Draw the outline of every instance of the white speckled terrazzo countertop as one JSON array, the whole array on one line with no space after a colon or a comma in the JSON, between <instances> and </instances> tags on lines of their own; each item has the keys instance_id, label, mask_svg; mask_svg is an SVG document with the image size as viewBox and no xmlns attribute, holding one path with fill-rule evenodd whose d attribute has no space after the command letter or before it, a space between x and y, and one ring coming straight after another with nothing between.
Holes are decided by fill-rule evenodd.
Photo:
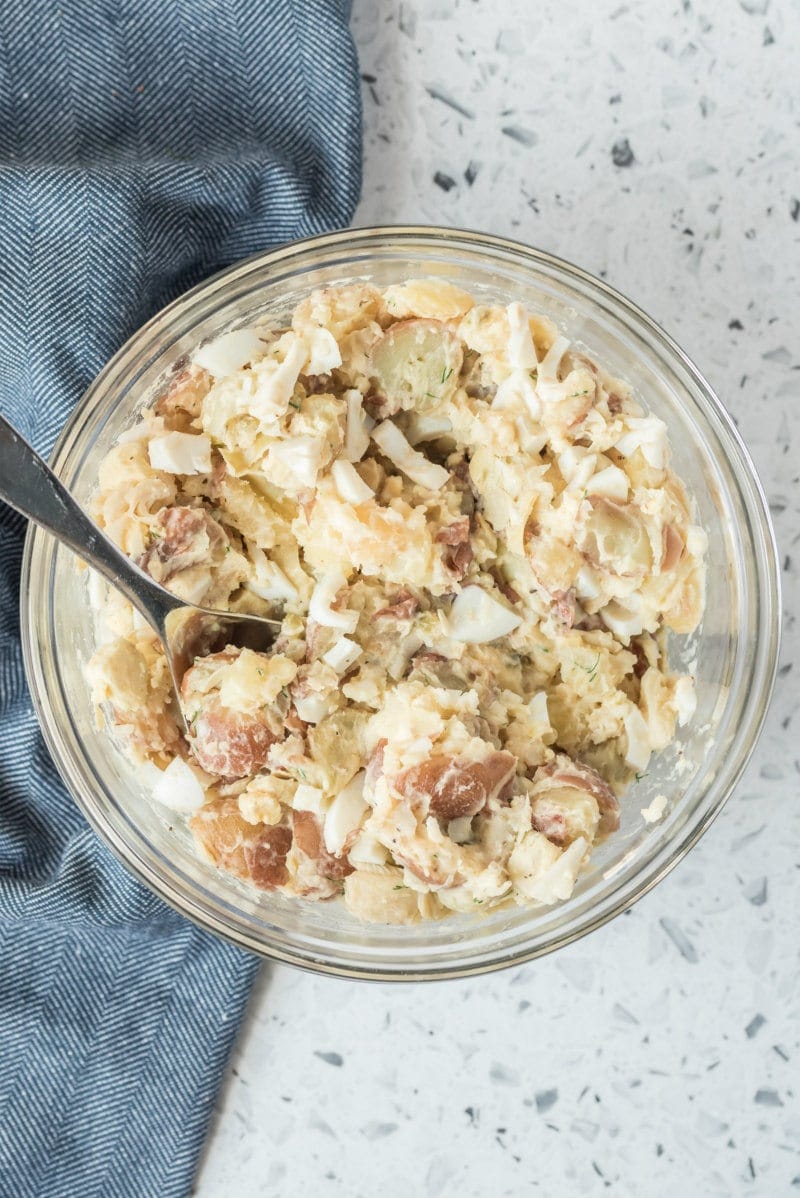
<instances>
[{"instance_id":1,"label":"white speckled terrazzo countertop","mask_svg":"<svg viewBox=\"0 0 800 1198\"><path fill-rule=\"evenodd\" d=\"M364 192L356 223L441 223L505 233L573 260L620 288L673 333L711 381L735 418L759 468L775 518L783 566L785 629L778 688L766 729L746 776L715 825L682 865L629 913L569 949L522 968L472 981L391 988L316 978L281 967L264 967L224 1087L196 1189L197 1198L316 1195L370 1198L556 1195L725 1196L800 1194L800 631L800 467L795 446L800 446L800 88L797 83L800 10L792 0L677 0L667 5L640 0L355 0L354 24L364 81L366 160Z\"/></svg>"}]
</instances>

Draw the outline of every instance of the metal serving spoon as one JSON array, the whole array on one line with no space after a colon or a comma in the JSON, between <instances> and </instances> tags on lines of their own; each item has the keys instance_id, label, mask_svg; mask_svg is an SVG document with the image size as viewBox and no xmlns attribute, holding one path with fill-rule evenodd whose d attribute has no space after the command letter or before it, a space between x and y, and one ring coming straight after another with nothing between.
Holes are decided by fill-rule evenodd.
<instances>
[{"instance_id":1,"label":"metal serving spoon","mask_svg":"<svg viewBox=\"0 0 800 1198\"><path fill-rule=\"evenodd\" d=\"M188 736L188 727L180 700L182 678L194 660L228 644L246 645L251 648L264 650L273 643L280 622L244 614L215 611L188 604L157 583L118 549L99 529L43 460L4 417L0 416L0 498L55 537L100 573L110 584L118 589L157 633L165 650L182 719Z\"/></svg>"}]
</instances>

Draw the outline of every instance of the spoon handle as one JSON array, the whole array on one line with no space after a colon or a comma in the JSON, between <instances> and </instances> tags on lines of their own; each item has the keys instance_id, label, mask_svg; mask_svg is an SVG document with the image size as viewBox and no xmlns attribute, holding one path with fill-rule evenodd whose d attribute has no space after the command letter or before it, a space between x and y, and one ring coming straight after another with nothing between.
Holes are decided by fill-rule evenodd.
<instances>
[{"instance_id":1,"label":"spoon handle","mask_svg":"<svg viewBox=\"0 0 800 1198\"><path fill-rule=\"evenodd\" d=\"M179 601L169 602L169 596L158 594L161 590L120 551L100 530L44 461L4 417L0 414L0 498L23 515L50 533L93 567L124 594L153 623Z\"/></svg>"}]
</instances>

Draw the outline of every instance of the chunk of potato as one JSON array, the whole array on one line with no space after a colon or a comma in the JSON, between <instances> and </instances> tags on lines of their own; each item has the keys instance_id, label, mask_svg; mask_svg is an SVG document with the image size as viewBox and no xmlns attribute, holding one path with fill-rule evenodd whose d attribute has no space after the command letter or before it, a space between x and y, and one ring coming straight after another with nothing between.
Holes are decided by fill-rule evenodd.
<instances>
[{"instance_id":1,"label":"chunk of potato","mask_svg":"<svg viewBox=\"0 0 800 1198\"><path fill-rule=\"evenodd\" d=\"M425 412L437 408L452 398L456 388L463 360L463 349L460 341L441 323L431 320L416 319L398 322L390 327L373 348L371 356L371 370L374 383L384 403L385 414L393 414L401 409Z\"/></svg>"},{"instance_id":2,"label":"chunk of potato","mask_svg":"<svg viewBox=\"0 0 800 1198\"><path fill-rule=\"evenodd\" d=\"M268 826L250 824L241 816L235 796L209 802L189 822L196 841L215 865L237 877L251 882L260 889L273 890L287 882L286 858L292 845L292 831L284 825Z\"/></svg>"},{"instance_id":3,"label":"chunk of potato","mask_svg":"<svg viewBox=\"0 0 800 1198\"><path fill-rule=\"evenodd\" d=\"M635 508L631 505L623 505L601 497L594 497L590 500L591 510L586 520L582 543L583 552L592 565L599 567L619 576L632 577L644 574L651 568L652 560L650 541L647 531Z\"/></svg>"},{"instance_id":4,"label":"chunk of potato","mask_svg":"<svg viewBox=\"0 0 800 1198\"><path fill-rule=\"evenodd\" d=\"M452 284L442 280L427 279L409 281L388 287L384 293L384 300L389 313L396 318L420 317L443 321L458 319L474 306L473 298L466 292Z\"/></svg>"},{"instance_id":5,"label":"chunk of potato","mask_svg":"<svg viewBox=\"0 0 800 1198\"><path fill-rule=\"evenodd\" d=\"M538 769L534 778L534 788L530 796L534 818L534 825L556 843L567 843L583 835L591 844L595 832L606 834L619 828L620 810L619 803L613 789L596 770L561 753L553 762ZM541 822L549 824L550 831L540 827L536 820L536 801L545 798L551 802L540 809ZM553 804L561 807L564 820L558 820L559 828L553 822ZM589 835L592 824L595 830ZM592 803L584 802L591 798Z\"/></svg>"},{"instance_id":6,"label":"chunk of potato","mask_svg":"<svg viewBox=\"0 0 800 1198\"><path fill-rule=\"evenodd\" d=\"M417 893L403 884L402 870L385 867L359 868L344 880L344 902L352 914L367 922L397 925L407 925L419 922L420 914Z\"/></svg>"},{"instance_id":7,"label":"chunk of potato","mask_svg":"<svg viewBox=\"0 0 800 1198\"><path fill-rule=\"evenodd\" d=\"M531 802L533 828L545 835L554 844L565 846L582 836L591 844L595 838L599 821L599 810L597 800L588 791L572 786L559 786L551 789Z\"/></svg>"},{"instance_id":8,"label":"chunk of potato","mask_svg":"<svg viewBox=\"0 0 800 1198\"><path fill-rule=\"evenodd\" d=\"M484 761L464 761L442 754L434 755L424 761L401 772L394 781L395 788L408 802L426 804L428 812L444 822L474 816L493 798L501 797L515 775L517 759L508 751L491 752Z\"/></svg>"}]
</instances>

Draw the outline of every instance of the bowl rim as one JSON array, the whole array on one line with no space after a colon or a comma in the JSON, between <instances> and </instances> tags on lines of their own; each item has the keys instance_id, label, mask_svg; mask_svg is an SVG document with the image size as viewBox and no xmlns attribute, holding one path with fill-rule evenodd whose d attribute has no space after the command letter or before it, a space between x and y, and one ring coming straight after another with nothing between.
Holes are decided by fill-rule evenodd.
<instances>
[{"instance_id":1,"label":"bowl rim","mask_svg":"<svg viewBox=\"0 0 800 1198\"><path fill-rule=\"evenodd\" d=\"M675 358L702 394L710 415L726 435L749 483L752 507L762 534L762 560L758 575L771 617L764 630L758 713L750 720L748 748L739 753L713 806L680 830L677 845L669 841L662 847L635 889L606 902L595 916L584 916L580 925L554 934L548 942L503 952L487 960L387 970L380 967L333 963L262 942L205 910L195 895L177 894L156 868L141 860L117 829L105 823L73 765L70 751L54 722L47 718L40 648L32 634L35 617L30 574L47 535L30 524L26 534L20 578L20 613L24 667L32 700L47 749L66 787L91 826L127 870L177 912L201 928L268 960L277 960L309 972L346 979L385 982L437 981L477 976L531 961L581 939L632 907L671 872L708 830L734 791L756 747L768 713L776 682L781 634L781 576L775 534L764 490L750 455L732 419L704 375L671 336L657 322L619 290L570 261L527 244L490 233L450 227L400 224L349 228L299 239L235 262L187 290L154 314L117 349L75 404L54 445L49 460L57 469L93 399L124 364L131 353L154 331L191 303L224 287L227 281L256 267L269 268L305 254L370 242L426 242L440 249L444 244L511 255L517 262L557 271L562 278L608 300L659 343L660 351Z\"/></svg>"}]
</instances>

